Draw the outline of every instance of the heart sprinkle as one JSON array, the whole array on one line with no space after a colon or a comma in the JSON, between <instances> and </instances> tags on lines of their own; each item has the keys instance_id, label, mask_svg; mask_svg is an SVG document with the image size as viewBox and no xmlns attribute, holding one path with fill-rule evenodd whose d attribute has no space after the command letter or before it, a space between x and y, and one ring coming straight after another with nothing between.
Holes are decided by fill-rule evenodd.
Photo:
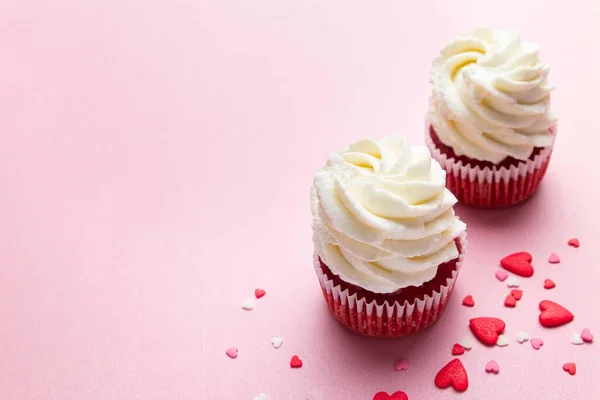
<instances>
[{"instance_id":1,"label":"heart sprinkle","mask_svg":"<svg viewBox=\"0 0 600 400\"><path fill-rule=\"evenodd\" d=\"M474 300L472 296L473 295L467 295L463 300L462 304L468 307L473 307L475 304Z\"/></svg>"},{"instance_id":2,"label":"heart sprinkle","mask_svg":"<svg viewBox=\"0 0 600 400\"><path fill-rule=\"evenodd\" d=\"M551 289L555 287L556 286L554 282L550 279L545 279L544 282L544 288L547 289Z\"/></svg>"},{"instance_id":3,"label":"heart sprinkle","mask_svg":"<svg viewBox=\"0 0 600 400\"><path fill-rule=\"evenodd\" d=\"M504 305L507 307L514 308L516 305L516 300L513 296L514 295L510 294L505 297Z\"/></svg>"},{"instance_id":4,"label":"heart sprinkle","mask_svg":"<svg viewBox=\"0 0 600 400\"><path fill-rule=\"evenodd\" d=\"M466 336L462 338L459 343L461 346L467 350L471 350L473 346L473 342L472 341L469 337Z\"/></svg>"},{"instance_id":5,"label":"heart sprinkle","mask_svg":"<svg viewBox=\"0 0 600 400\"><path fill-rule=\"evenodd\" d=\"M552 264L556 264L561 262L560 257L555 253L551 253L551 254L548 259L548 262Z\"/></svg>"},{"instance_id":6,"label":"heart sprinkle","mask_svg":"<svg viewBox=\"0 0 600 400\"><path fill-rule=\"evenodd\" d=\"M575 375L576 373L576 364L574 363L565 363L563 366L563 370L567 372L571 375Z\"/></svg>"},{"instance_id":7,"label":"heart sprinkle","mask_svg":"<svg viewBox=\"0 0 600 400\"><path fill-rule=\"evenodd\" d=\"M409 400L409 399L405 392L398 391L390 395L386 392L380 392L376 393L373 399L374 400Z\"/></svg>"},{"instance_id":8,"label":"heart sprinkle","mask_svg":"<svg viewBox=\"0 0 600 400\"><path fill-rule=\"evenodd\" d=\"M497 318L485 317L480 317L478 318L474 318L469 321L470 328L474 335L483 343L489 346L495 345L498 340L498 335L504 331L505 327L505 322Z\"/></svg>"},{"instance_id":9,"label":"heart sprinkle","mask_svg":"<svg viewBox=\"0 0 600 400\"><path fill-rule=\"evenodd\" d=\"M225 353L226 353L226 355L233 359L237 358L238 356L238 348L236 347L230 347L232 348L228 348Z\"/></svg>"},{"instance_id":10,"label":"heart sprinkle","mask_svg":"<svg viewBox=\"0 0 600 400\"><path fill-rule=\"evenodd\" d=\"M274 337L271 339L271 343L272 345L275 349L279 349L279 346L280 348L283 342L283 339L278 337Z\"/></svg>"},{"instance_id":11,"label":"heart sprinkle","mask_svg":"<svg viewBox=\"0 0 600 400\"><path fill-rule=\"evenodd\" d=\"M291 359L290 363L290 367L293 368L301 368L303 364L302 360L296 355L294 355Z\"/></svg>"},{"instance_id":12,"label":"heart sprinkle","mask_svg":"<svg viewBox=\"0 0 600 400\"><path fill-rule=\"evenodd\" d=\"M244 300L241 306L242 308L243 309L248 311L253 309L254 308L254 304L252 300L251 299L247 299L245 300Z\"/></svg>"},{"instance_id":13,"label":"heart sprinkle","mask_svg":"<svg viewBox=\"0 0 600 400\"><path fill-rule=\"evenodd\" d=\"M452 348L452 355L461 355L465 353L465 349L460 345L461 344L455 343Z\"/></svg>"},{"instance_id":14,"label":"heart sprinkle","mask_svg":"<svg viewBox=\"0 0 600 400\"><path fill-rule=\"evenodd\" d=\"M443 367L436 375L434 382L437 387L441 389L447 388L451 386L457 391L462 392L468 388L468 375L463 365L459 359L455 358Z\"/></svg>"},{"instance_id":15,"label":"heart sprinkle","mask_svg":"<svg viewBox=\"0 0 600 400\"><path fill-rule=\"evenodd\" d=\"M592 343L594 338L594 336L590 329L588 328L584 328L581 333L580 335L582 340L587 343Z\"/></svg>"},{"instance_id":16,"label":"heart sprinkle","mask_svg":"<svg viewBox=\"0 0 600 400\"><path fill-rule=\"evenodd\" d=\"M521 300L523 293L523 291L519 289L513 289L511 290L511 294L517 301Z\"/></svg>"},{"instance_id":17,"label":"heart sprinkle","mask_svg":"<svg viewBox=\"0 0 600 400\"><path fill-rule=\"evenodd\" d=\"M409 366L408 362L403 359L400 359L396 361L394 367L396 371L403 371L408 369L409 367Z\"/></svg>"},{"instance_id":18,"label":"heart sprinkle","mask_svg":"<svg viewBox=\"0 0 600 400\"><path fill-rule=\"evenodd\" d=\"M533 275L534 271L533 267L531 263L532 259L532 255L527 252L519 252L510 255L502 259L500 263L502 267L508 271L520 276L525 277L529 277Z\"/></svg>"},{"instance_id":19,"label":"heart sprinkle","mask_svg":"<svg viewBox=\"0 0 600 400\"><path fill-rule=\"evenodd\" d=\"M261 289L255 289L255 291L254 293L256 298L259 299L265 295L266 294L265 290Z\"/></svg>"},{"instance_id":20,"label":"heart sprinkle","mask_svg":"<svg viewBox=\"0 0 600 400\"><path fill-rule=\"evenodd\" d=\"M519 287L520 283L519 279L513 276L511 276L506 282L506 283L509 288L518 287Z\"/></svg>"},{"instance_id":21,"label":"heart sprinkle","mask_svg":"<svg viewBox=\"0 0 600 400\"><path fill-rule=\"evenodd\" d=\"M584 342L582 338L579 333L574 333L571 338L571 343L575 345L582 345Z\"/></svg>"},{"instance_id":22,"label":"heart sprinkle","mask_svg":"<svg viewBox=\"0 0 600 400\"><path fill-rule=\"evenodd\" d=\"M578 239L577 238L573 238L568 241L568 245L573 247L578 248L580 245L580 243Z\"/></svg>"},{"instance_id":23,"label":"heart sprinkle","mask_svg":"<svg viewBox=\"0 0 600 400\"><path fill-rule=\"evenodd\" d=\"M266 400L267 398L265 394L264 393L260 393L259 395L254 396L254 400Z\"/></svg>"},{"instance_id":24,"label":"heart sprinkle","mask_svg":"<svg viewBox=\"0 0 600 400\"><path fill-rule=\"evenodd\" d=\"M506 336L504 335L499 335L497 340L496 345L500 347L504 347L508 346L509 342Z\"/></svg>"},{"instance_id":25,"label":"heart sprinkle","mask_svg":"<svg viewBox=\"0 0 600 400\"><path fill-rule=\"evenodd\" d=\"M574 315L569 311L567 309L556 303L548 300L545 300L539 303L539 308L541 312L539 316L539 321L542 326L547 327L557 327L565 324L570 322L574 319Z\"/></svg>"},{"instance_id":26,"label":"heart sprinkle","mask_svg":"<svg viewBox=\"0 0 600 400\"><path fill-rule=\"evenodd\" d=\"M544 344L544 342L542 339L538 338L533 338L529 340L532 346L535 350L539 350Z\"/></svg>"},{"instance_id":27,"label":"heart sprinkle","mask_svg":"<svg viewBox=\"0 0 600 400\"><path fill-rule=\"evenodd\" d=\"M507 279L508 275L508 273L504 270L499 270L497 271L496 271L495 275L498 280L502 282Z\"/></svg>"},{"instance_id":28,"label":"heart sprinkle","mask_svg":"<svg viewBox=\"0 0 600 400\"><path fill-rule=\"evenodd\" d=\"M529 340L530 338L529 334L523 331L518 331L517 334L517 339L516 339L518 343L524 343L524 342Z\"/></svg>"},{"instance_id":29,"label":"heart sprinkle","mask_svg":"<svg viewBox=\"0 0 600 400\"><path fill-rule=\"evenodd\" d=\"M485 367L486 372L491 373L499 373L499 366L497 362L493 360L492 360L488 362Z\"/></svg>"}]
</instances>

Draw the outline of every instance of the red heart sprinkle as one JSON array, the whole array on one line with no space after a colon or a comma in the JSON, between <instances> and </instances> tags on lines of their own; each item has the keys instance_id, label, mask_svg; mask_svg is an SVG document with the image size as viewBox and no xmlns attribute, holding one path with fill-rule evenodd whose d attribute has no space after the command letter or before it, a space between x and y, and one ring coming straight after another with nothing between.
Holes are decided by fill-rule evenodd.
<instances>
[{"instance_id":1,"label":"red heart sprinkle","mask_svg":"<svg viewBox=\"0 0 600 400\"><path fill-rule=\"evenodd\" d=\"M503 268L517 275L524 277L529 277L533 275L534 271L533 267L531 263L532 259L532 255L527 252L519 252L510 255L502 259L500 263Z\"/></svg>"},{"instance_id":2,"label":"red heart sprinkle","mask_svg":"<svg viewBox=\"0 0 600 400\"><path fill-rule=\"evenodd\" d=\"M457 391L461 392L466 390L468 387L468 378L467 373L463 365L459 359L455 358L443 367L437 374L434 381L435 385L439 388L444 389L451 386Z\"/></svg>"},{"instance_id":3,"label":"red heart sprinkle","mask_svg":"<svg viewBox=\"0 0 600 400\"><path fill-rule=\"evenodd\" d=\"M508 307L512 308L516 306L516 301L515 297L511 294L510 294L506 296L504 303L505 306Z\"/></svg>"},{"instance_id":4,"label":"red heart sprinkle","mask_svg":"<svg viewBox=\"0 0 600 400\"><path fill-rule=\"evenodd\" d=\"M452 355L461 355L465 353L465 351L464 347L457 343L455 343L452 348Z\"/></svg>"},{"instance_id":5,"label":"red heart sprinkle","mask_svg":"<svg viewBox=\"0 0 600 400\"><path fill-rule=\"evenodd\" d=\"M467 295L463 300L462 304L469 307L473 307L475 304L474 300L472 296L473 295Z\"/></svg>"},{"instance_id":6,"label":"red heart sprinkle","mask_svg":"<svg viewBox=\"0 0 600 400\"><path fill-rule=\"evenodd\" d=\"M258 299L262 297L266 294L265 290L261 289L255 289L255 297Z\"/></svg>"},{"instance_id":7,"label":"red heart sprinkle","mask_svg":"<svg viewBox=\"0 0 600 400\"><path fill-rule=\"evenodd\" d=\"M556 286L554 282L550 279L545 279L544 284L544 288L547 289L551 289L555 287Z\"/></svg>"},{"instance_id":8,"label":"red heart sprinkle","mask_svg":"<svg viewBox=\"0 0 600 400\"><path fill-rule=\"evenodd\" d=\"M521 299L523 294L523 291L519 289L514 289L512 290L511 291L511 295L515 298L513 299L517 300L517 301Z\"/></svg>"},{"instance_id":9,"label":"red heart sprinkle","mask_svg":"<svg viewBox=\"0 0 600 400\"><path fill-rule=\"evenodd\" d=\"M405 392L399 391L398 391L390 395L386 392L380 392L376 393L373 399L374 400L409 400L409 399Z\"/></svg>"},{"instance_id":10,"label":"red heart sprinkle","mask_svg":"<svg viewBox=\"0 0 600 400\"><path fill-rule=\"evenodd\" d=\"M574 315L564 307L554 302L548 300L544 300L538 304L541 311L542 311L539 316L539 321L542 326L547 327L555 327L563 325L570 322L574 319Z\"/></svg>"},{"instance_id":11,"label":"red heart sprinkle","mask_svg":"<svg viewBox=\"0 0 600 400\"><path fill-rule=\"evenodd\" d=\"M563 366L563 370L568 372L571 375L575 375L576 373L576 364L574 363L565 363Z\"/></svg>"},{"instance_id":12,"label":"red heart sprinkle","mask_svg":"<svg viewBox=\"0 0 600 400\"><path fill-rule=\"evenodd\" d=\"M498 339L499 334L503 332L505 328L505 322L497 318L487 317L480 317L469 320L470 328L474 335L483 343L490 346L494 346Z\"/></svg>"},{"instance_id":13,"label":"red heart sprinkle","mask_svg":"<svg viewBox=\"0 0 600 400\"><path fill-rule=\"evenodd\" d=\"M290 367L293 368L298 368L302 367L303 363L301 359L296 355L294 355L291 359L290 363Z\"/></svg>"},{"instance_id":14,"label":"red heart sprinkle","mask_svg":"<svg viewBox=\"0 0 600 400\"><path fill-rule=\"evenodd\" d=\"M573 238L568 241L568 245L572 246L573 247L578 248L580 245L579 240L577 238Z\"/></svg>"}]
</instances>

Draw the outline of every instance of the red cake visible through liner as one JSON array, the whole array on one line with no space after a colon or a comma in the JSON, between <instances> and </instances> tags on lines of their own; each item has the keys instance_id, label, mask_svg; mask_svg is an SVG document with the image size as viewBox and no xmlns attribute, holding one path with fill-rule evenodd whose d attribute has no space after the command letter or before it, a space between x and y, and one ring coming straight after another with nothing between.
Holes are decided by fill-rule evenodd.
<instances>
[{"instance_id":1,"label":"red cake visible through liner","mask_svg":"<svg viewBox=\"0 0 600 400\"><path fill-rule=\"evenodd\" d=\"M436 276L428 282L416 287L410 286L388 294L375 293L344 281L336 275L322 262L318 256L314 256L314 266L320 281L323 296L335 319L341 324L354 332L369 336L392 338L409 335L426 329L438 320L450 298L458 276L467 243L463 234L456 241L460 256L437 267Z\"/></svg>"},{"instance_id":2,"label":"red cake visible through liner","mask_svg":"<svg viewBox=\"0 0 600 400\"><path fill-rule=\"evenodd\" d=\"M427 144L434 158L441 163L446 172L446 186L457 198L462 204L483 208L499 208L511 206L527 200L535 193L545 174L550 161L552 148L535 148L528 160L520 160L510 157L505 158L501 163L496 164L486 161L477 160L464 156L458 156L452 148L442 143L433 126L429 123L427 131ZM556 132L552 128L550 132Z\"/></svg>"}]
</instances>

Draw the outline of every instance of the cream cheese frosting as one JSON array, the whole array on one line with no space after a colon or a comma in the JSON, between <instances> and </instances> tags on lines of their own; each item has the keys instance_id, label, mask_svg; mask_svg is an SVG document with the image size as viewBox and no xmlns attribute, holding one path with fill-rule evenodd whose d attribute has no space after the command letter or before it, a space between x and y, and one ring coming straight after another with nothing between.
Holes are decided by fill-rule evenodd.
<instances>
[{"instance_id":1,"label":"cream cheese frosting","mask_svg":"<svg viewBox=\"0 0 600 400\"><path fill-rule=\"evenodd\" d=\"M391 293L405 287L421 285L434 277L440 264L457 258L459 254L455 241L467 227L454 214L453 206L457 201L453 194L445 188L445 171L431 157L427 148L423 146L412 147L407 145L401 136L391 136L381 140L367 139L358 141L339 153L330 155L326 165L316 173L311 191L315 251L332 272L347 282L377 293Z\"/></svg>"},{"instance_id":2,"label":"cream cheese frosting","mask_svg":"<svg viewBox=\"0 0 600 400\"><path fill-rule=\"evenodd\" d=\"M442 48L440 54L433 62L430 78L433 87L428 118L442 142L453 149L457 155L495 163L499 163L507 157L525 160L530 157L535 147L547 147L553 145L554 135L550 128L556 124L557 120L551 109L550 93L554 89L548 82L549 66L538 59L539 45L520 41L519 33L514 30L494 31L488 28L477 28L456 38Z\"/></svg>"}]
</instances>

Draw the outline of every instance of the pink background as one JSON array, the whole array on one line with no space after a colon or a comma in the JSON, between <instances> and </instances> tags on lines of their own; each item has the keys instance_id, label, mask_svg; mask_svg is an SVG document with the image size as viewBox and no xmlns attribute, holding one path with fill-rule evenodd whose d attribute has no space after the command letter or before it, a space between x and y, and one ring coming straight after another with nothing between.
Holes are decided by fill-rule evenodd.
<instances>
[{"instance_id":1,"label":"pink background","mask_svg":"<svg viewBox=\"0 0 600 400\"><path fill-rule=\"evenodd\" d=\"M271 399L371 399L377 391L405 391L411 399L600 399L598 344L575 347L569 337L586 326L599 331L599 247L598 120L600 4L597 0L411 1L230 0L209 2L200 0L17 0L0 2L0 365L0 399L250 399L262 391ZM443 43L465 29L480 23L521 28L523 38L539 42L557 88L553 102L561 117L558 144L545 183L533 201L511 210L487 212L458 208L457 212L467 222L471 247L454 296L441 322L425 333L401 340L375 340L356 336L339 327L326 310L311 263L312 248L308 189L315 171L330 153L361 137L404 132L413 143L421 143L431 60ZM462 358L472 382L466 394L436 390L433 376L450 358L451 345L468 333L468 318L491 314L507 320L508 348L485 348L478 344ZM493 277L500 257L523 248L535 255L536 276L521 280L525 295L515 310L501 306L508 289ZM548 331L537 324L537 303L545 297L564 303L577 317L571 325ZM539 352L514 341L518 329L543 338L546 344ZM268 292L249 313L239 306L258 286ZM492 358L502 367L499 376L486 375L482 367ZM402 357L412 364L407 372L394 372L393 361ZM296 353L305 361L302 370L289 369L289 358ZM465 294L473 294L477 303L472 310L459 305ZM567 361L577 362L577 376L570 376L560 368ZM563 263L551 266L545 261L552 250L562 255ZM239 347L240 356L234 361L223 354L230 345ZM284 337L283 347L275 351L269 343L272 336ZM558 285L550 292L540 287L547 276ZM566 240L578 235L582 248L567 247Z\"/></svg>"}]
</instances>

